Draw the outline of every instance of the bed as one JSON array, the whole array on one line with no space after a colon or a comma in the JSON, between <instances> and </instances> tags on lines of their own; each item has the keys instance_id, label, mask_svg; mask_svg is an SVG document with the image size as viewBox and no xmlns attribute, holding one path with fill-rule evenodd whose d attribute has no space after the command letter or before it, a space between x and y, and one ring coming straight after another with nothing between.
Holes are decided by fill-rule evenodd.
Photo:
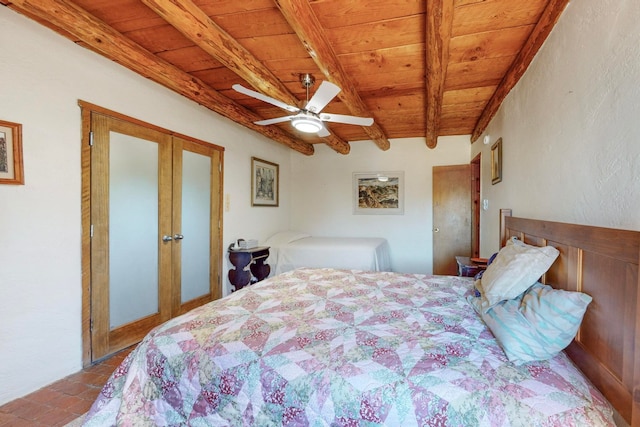
<instances>
[{"instance_id":1,"label":"bed","mask_svg":"<svg viewBox=\"0 0 640 427\"><path fill-rule=\"evenodd\" d=\"M391 271L389 248L388 242L384 238L366 237L361 238L353 237L316 237L306 233L294 231L283 231L275 234L266 240L264 245L270 247L270 255L266 263L272 266L272 272L276 275L302 267L321 267L344 268L367 271Z\"/></svg>"},{"instance_id":2,"label":"bed","mask_svg":"<svg viewBox=\"0 0 640 427\"><path fill-rule=\"evenodd\" d=\"M638 274L640 255L640 232L512 217L510 209L501 209L500 214L500 241L503 246L509 236L516 236L528 243L535 245L551 244L560 250L560 256L547 273L542 277L542 281L560 289L584 291L593 297L593 302L587 311L576 339L566 348L566 353L581 370L612 404L624 421L634 427L640 426L640 308L640 278Z\"/></svg>"},{"instance_id":3,"label":"bed","mask_svg":"<svg viewBox=\"0 0 640 427\"><path fill-rule=\"evenodd\" d=\"M512 235L533 246L554 245L560 256L536 286L553 283L563 290L580 289L593 297L572 345L550 359L518 364L512 363L470 303L476 299L476 283L471 278L316 268L297 269L260 282L172 320L152 331L113 373L86 418L85 425L291 425L336 426L413 425L554 426L615 425L610 404L633 426L640 425L638 339L638 266L640 233L505 217L503 243Z\"/></svg>"}]
</instances>

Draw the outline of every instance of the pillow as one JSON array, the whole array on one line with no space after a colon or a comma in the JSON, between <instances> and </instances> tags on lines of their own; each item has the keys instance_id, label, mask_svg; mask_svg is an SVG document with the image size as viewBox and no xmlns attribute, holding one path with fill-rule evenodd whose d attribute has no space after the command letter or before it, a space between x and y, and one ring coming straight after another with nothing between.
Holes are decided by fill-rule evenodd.
<instances>
[{"instance_id":1,"label":"pillow","mask_svg":"<svg viewBox=\"0 0 640 427\"><path fill-rule=\"evenodd\" d=\"M310 234L296 231L285 231L274 234L270 237L263 243L267 246L278 246L292 242L299 239L312 236Z\"/></svg>"},{"instance_id":2,"label":"pillow","mask_svg":"<svg viewBox=\"0 0 640 427\"><path fill-rule=\"evenodd\" d=\"M493 262L486 269L481 279L481 289L483 301L483 311L485 312L499 302L512 299L521 294L539 279L550 267L558 256L560 252L552 246L538 247L526 244L512 236L505 247L501 249Z\"/></svg>"},{"instance_id":3,"label":"pillow","mask_svg":"<svg viewBox=\"0 0 640 427\"><path fill-rule=\"evenodd\" d=\"M587 307L593 299L585 293L556 290L550 286L537 283L517 298L501 302L486 312L482 312L482 305L479 298L469 297L469 301L490 329L510 361L517 365L527 362L550 359L569 345L577 333Z\"/></svg>"}]
</instances>

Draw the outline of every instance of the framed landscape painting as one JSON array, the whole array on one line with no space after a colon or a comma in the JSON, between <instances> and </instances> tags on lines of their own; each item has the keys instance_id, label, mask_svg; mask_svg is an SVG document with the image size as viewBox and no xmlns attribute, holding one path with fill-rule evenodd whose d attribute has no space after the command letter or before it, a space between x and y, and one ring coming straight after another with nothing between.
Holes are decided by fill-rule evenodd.
<instances>
[{"instance_id":1,"label":"framed landscape painting","mask_svg":"<svg viewBox=\"0 0 640 427\"><path fill-rule=\"evenodd\" d=\"M404 202L403 198L404 186L404 172L359 172L353 174L353 182L354 214L372 214L377 215L391 214L402 215L404 212Z\"/></svg>"}]
</instances>

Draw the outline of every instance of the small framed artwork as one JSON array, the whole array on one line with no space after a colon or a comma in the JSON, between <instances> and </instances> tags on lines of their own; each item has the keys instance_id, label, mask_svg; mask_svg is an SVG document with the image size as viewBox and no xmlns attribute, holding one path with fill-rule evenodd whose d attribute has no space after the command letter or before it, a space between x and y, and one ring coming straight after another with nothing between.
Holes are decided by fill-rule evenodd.
<instances>
[{"instance_id":1,"label":"small framed artwork","mask_svg":"<svg viewBox=\"0 0 640 427\"><path fill-rule=\"evenodd\" d=\"M0 121L0 184L9 184L24 185L22 149L22 142L21 138L22 128L21 124L3 121Z\"/></svg>"},{"instance_id":2,"label":"small framed artwork","mask_svg":"<svg viewBox=\"0 0 640 427\"><path fill-rule=\"evenodd\" d=\"M491 146L491 164L492 186L502 181L502 138L500 138Z\"/></svg>"},{"instance_id":3,"label":"small framed artwork","mask_svg":"<svg viewBox=\"0 0 640 427\"><path fill-rule=\"evenodd\" d=\"M251 202L252 206L270 206L277 207L279 204L279 165L274 163L254 157L251 157Z\"/></svg>"},{"instance_id":4,"label":"small framed artwork","mask_svg":"<svg viewBox=\"0 0 640 427\"><path fill-rule=\"evenodd\" d=\"M402 215L404 212L404 202L403 198L404 184L404 172L357 172L353 174L353 192L354 214L369 214L380 215L389 214Z\"/></svg>"}]
</instances>

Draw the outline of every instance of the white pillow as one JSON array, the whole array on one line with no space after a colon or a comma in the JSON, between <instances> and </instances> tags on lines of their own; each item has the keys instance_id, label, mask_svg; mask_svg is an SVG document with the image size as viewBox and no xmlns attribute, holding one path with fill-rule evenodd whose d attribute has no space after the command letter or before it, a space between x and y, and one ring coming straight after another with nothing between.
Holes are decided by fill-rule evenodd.
<instances>
[{"instance_id":1,"label":"white pillow","mask_svg":"<svg viewBox=\"0 0 640 427\"><path fill-rule=\"evenodd\" d=\"M520 295L538 280L550 267L559 255L559 251L552 246L538 247L529 245L522 242L513 236L500 251L494 261L488 266L481 279L482 308L484 313L499 302L512 299Z\"/></svg>"},{"instance_id":2,"label":"white pillow","mask_svg":"<svg viewBox=\"0 0 640 427\"><path fill-rule=\"evenodd\" d=\"M285 231L274 234L270 237L263 243L267 246L279 246L290 243L296 240L303 238L310 237L311 235L307 233L295 231Z\"/></svg>"}]
</instances>

